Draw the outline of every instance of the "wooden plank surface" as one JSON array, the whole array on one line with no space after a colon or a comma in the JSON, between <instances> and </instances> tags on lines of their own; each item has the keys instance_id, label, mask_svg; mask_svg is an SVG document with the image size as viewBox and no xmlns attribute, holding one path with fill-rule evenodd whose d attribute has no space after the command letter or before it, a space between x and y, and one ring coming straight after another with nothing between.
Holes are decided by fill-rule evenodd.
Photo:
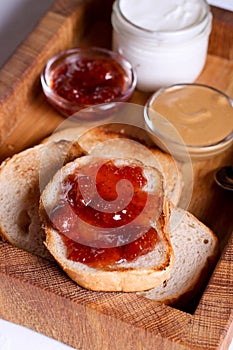
<instances>
[{"instance_id":1,"label":"wooden plank surface","mask_svg":"<svg viewBox=\"0 0 233 350\"><path fill-rule=\"evenodd\" d=\"M231 60L233 59L233 18L232 11L228 11L212 6L213 21L212 30L210 38L209 49L209 53Z\"/></svg>"},{"instance_id":2,"label":"wooden plank surface","mask_svg":"<svg viewBox=\"0 0 233 350\"><path fill-rule=\"evenodd\" d=\"M20 124L23 119L24 109L34 103L40 93L40 84L39 77L42 69L49 57L62 50L73 45L79 40L83 33L85 26L83 22L85 6L82 2L75 0L68 0L66 1L58 1L42 19L40 23L20 47L16 51L16 52L8 61L0 71L0 142L3 143L14 129ZM32 113L31 118L34 118Z\"/></svg>"},{"instance_id":3,"label":"wooden plank surface","mask_svg":"<svg viewBox=\"0 0 233 350\"><path fill-rule=\"evenodd\" d=\"M183 311L157 303L131 293L101 293L86 291L75 284L53 263L17 249L0 241L0 317L26 326L82 350L99 349L114 350L127 349L195 349L204 350L227 349L233 334L233 241L232 194L217 188L213 181L213 174L216 168L222 165L232 163L233 148L224 154L207 161L193 163L194 175L194 189L189 208L195 215L214 230L220 239L222 254L206 288L191 314L187 309ZM99 1L58 0L42 20L35 30L0 71L0 86L1 160L38 142L53 131L64 119L49 106L42 94L39 82L39 74L46 60L56 52L66 47L92 44L109 47L111 39L111 28L109 18L112 2L107 0ZM233 98L233 62L222 46L215 52L216 40L211 45L206 65L198 81L211 85L226 92ZM148 98L148 94L135 91L131 102L143 105ZM224 22L225 12L216 13L229 29L228 19Z\"/></svg>"}]
</instances>

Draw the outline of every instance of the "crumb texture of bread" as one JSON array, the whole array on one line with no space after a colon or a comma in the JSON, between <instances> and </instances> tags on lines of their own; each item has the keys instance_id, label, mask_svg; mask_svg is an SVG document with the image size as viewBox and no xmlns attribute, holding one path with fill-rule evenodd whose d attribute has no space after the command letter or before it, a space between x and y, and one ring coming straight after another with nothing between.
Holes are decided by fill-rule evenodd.
<instances>
[{"instance_id":1,"label":"crumb texture of bread","mask_svg":"<svg viewBox=\"0 0 233 350\"><path fill-rule=\"evenodd\" d=\"M46 187L41 197L40 214L45 228L46 236L46 246L55 259L65 272L76 282L85 288L97 291L136 291L145 290L161 284L164 279L168 277L174 262L173 251L168 236L166 222L164 219L164 212L162 211L158 220L154 223L158 236L158 241L153 249L150 253L140 256L132 262L123 262L116 265L101 269L90 267L85 264L67 259L66 248L63 240L58 232L54 230L48 218L50 212L55 206L60 195L61 182L70 174L86 165L100 160L105 162L107 159L91 156L84 156L68 164L58 171ZM132 165L141 166L144 172L144 176L149 180L150 186L147 185L146 191L151 192L163 199L164 195L162 185L162 178L158 170L150 167L146 167L140 162L135 162L135 160L117 158L113 160L117 166Z\"/></svg>"},{"instance_id":2,"label":"crumb texture of bread","mask_svg":"<svg viewBox=\"0 0 233 350\"><path fill-rule=\"evenodd\" d=\"M45 236L40 223L38 212L40 192L39 185L39 170L42 146L40 145L22 152L3 162L0 169L0 204L2 209L0 212L0 228L3 239L18 247L29 251L33 253L37 253L41 256L48 256L49 254L44 248L43 243Z\"/></svg>"},{"instance_id":3,"label":"crumb texture of bread","mask_svg":"<svg viewBox=\"0 0 233 350\"><path fill-rule=\"evenodd\" d=\"M144 131L137 128L133 128L133 126L118 124L120 125L110 127L108 126L96 127L92 128L87 131L83 128L70 128L62 130L52 135L50 139L58 139L77 140L83 149L88 153L96 156L121 157L135 159L141 161L146 165L155 167L159 169L163 175L165 184L165 194L174 205L178 204L182 192L183 184L182 175L177 162L170 155L165 153L147 141L145 142L137 137Z\"/></svg>"},{"instance_id":4,"label":"crumb texture of bread","mask_svg":"<svg viewBox=\"0 0 233 350\"><path fill-rule=\"evenodd\" d=\"M175 259L174 265L169 278L166 280L159 286L150 290L140 294L150 299L172 305L179 305L187 304L201 289L210 272L217 260L219 249L217 237L213 232L191 214L183 210L184 209L173 208L171 212L170 225L170 238L174 253Z\"/></svg>"},{"instance_id":5,"label":"crumb texture of bread","mask_svg":"<svg viewBox=\"0 0 233 350\"><path fill-rule=\"evenodd\" d=\"M44 145L40 144L19 153L8 159L1 164L0 171L0 204L1 208L0 215L0 234L4 240L20 248L45 258L51 258L50 254L44 245L45 235L39 215L39 201L41 193L47 183L58 169L66 162L73 158L82 154L82 149L76 144L73 146L69 141L60 141Z\"/></svg>"}]
</instances>

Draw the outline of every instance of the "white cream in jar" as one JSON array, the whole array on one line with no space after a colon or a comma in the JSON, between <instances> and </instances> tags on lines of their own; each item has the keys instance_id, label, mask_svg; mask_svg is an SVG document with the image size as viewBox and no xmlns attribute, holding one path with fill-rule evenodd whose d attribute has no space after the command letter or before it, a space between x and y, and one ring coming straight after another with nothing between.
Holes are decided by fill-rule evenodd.
<instances>
[{"instance_id":1,"label":"white cream in jar","mask_svg":"<svg viewBox=\"0 0 233 350\"><path fill-rule=\"evenodd\" d=\"M129 60L133 66L137 74L138 82L137 86L139 90L150 91L176 83L191 83L197 78L205 65L208 46L209 35L211 30L212 16L208 5L205 0L145 0L141 1L135 0L116 0L113 5L112 17L113 33L113 49L119 52Z\"/></svg>"}]
</instances>

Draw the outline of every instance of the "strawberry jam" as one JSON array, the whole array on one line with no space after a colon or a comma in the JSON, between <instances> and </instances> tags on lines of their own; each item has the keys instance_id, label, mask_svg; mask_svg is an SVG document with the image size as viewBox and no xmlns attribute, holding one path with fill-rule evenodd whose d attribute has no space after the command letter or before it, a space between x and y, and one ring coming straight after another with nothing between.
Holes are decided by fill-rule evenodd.
<instances>
[{"instance_id":1,"label":"strawberry jam","mask_svg":"<svg viewBox=\"0 0 233 350\"><path fill-rule=\"evenodd\" d=\"M126 75L120 64L111 58L106 57L96 58L87 58L83 57L71 62L63 63L54 70L51 81L51 87L58 95L67 100L85 106L110 102L120 98L124 95L126 84Z\"/></svg>"},{"instance_id":2,"label":"strawberry jam","mask_svg":"<svg viewBox=\"0 0 233 350\"><path fill-rule=\"evenodd\" d=\"M139 256L147 253L153 250L158 238L155 229L150 226L150 220L155 210L153 196L146 193L143 189L147 182L146 178L143 176L141 167L135 166L117 166L111 161L107 160L101 164L97 162L91 165L85 166L66 177L62 184L62 197L60 201L53 210L50 217L53 226L62 236L67 249L67 258L71 260L81 262L96 268L109 267L121 262L128 262L132 261Z\"/></svg>"}]
</instances>

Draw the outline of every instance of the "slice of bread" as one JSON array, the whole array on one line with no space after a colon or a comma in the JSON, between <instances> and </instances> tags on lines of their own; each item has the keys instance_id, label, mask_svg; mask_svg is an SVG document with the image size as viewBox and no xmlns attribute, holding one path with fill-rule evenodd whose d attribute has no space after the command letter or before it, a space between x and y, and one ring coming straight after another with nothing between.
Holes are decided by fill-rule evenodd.
<instances>
[{"instance_id":1,"label":"slice of bread","mask_svg":"<svg viewBox=\"0 0 233 350\"><path fill-rule=\"evenodd\" d=\"M68 141L59 141L33 147L21 152L6 160L1 164L0 171L0 234L4 240L18 247L38 255L42 257L51 258L51 257L43 242L45 238L44 230L42 229L38 211L40 194L44 187L58 169L66 162L84 154L82 149L77 143L73 144Z\"/></svg>"},{"instance_id":2,"label":"slice of bread","mask_svg":"<svg viewBox=\"0 0 233 350\"><path fill-rule=\"evenodd\" d=\"M96 128L92 129L80 136L79 141L80 145L90 154L113 157L123 157L137 159L146 165L158 168L164 178L164 185L165 195L174 205L178 204L181 194L183 184L182 181L182 176L178 166L174 159L169 155L163 152L156 147L153 147L142 143L138 138L130 138L129 135L124 133L124 129L121 129L120 133L115 132L102 127L103 128Z\"/></svg>"},{"instance_id":3,"label":"slice of bread","mask_svg":"<svg viewBox=\"0 0 233 350\"><path fill-rule=\"evenodd\" d=\"M169 217L169 212L167 202L164 197L162 179L161 175L157 169L150 167L144 166L141 162L128 159L110 159L118 167L130 166L133 168L138 165L143 171L143 176L147 179L147 183L143 189L148 193L153 194L156 203L161 203L156 207L162 210L154 209L154 216L148 218L151 227L155 228L157 232L158 238L152 251L137 257L134 261L119 262L110 266L102 268L91 267L86 264L76 261L67 258L67 249L61 234L55 229L49 218L50 214L58 204L62 193L61 189L63 181L71 174L77 171L80 175L84 166L91 166L97 162L106 162L105 158L90 156L86 156L77 159L71 162L58 171L46 187L42 194L40 204L40 213L44 226L46 234L46 246L55 259L65 272L76 282L81 286L91 290L100 291L142 291L159 285L168 277L173 264L173 253L167 230L167 221Z\"/></svg>"},{"instance_id":4,"label":"slice of bread","mask_svg":"<svg viewBox=\"0 0 233 350\"><path fill-rule=\"evenodd\" d=\"M198 220L190 213L178 208L172 208L169 226L170 226L170 238L174 253L175 258L175 262L169 278L164 280L161 285L148 291L139 294L150 299L179 307L186 305L194 298L194 296L202 291L203 286L210 274L217 260L219 249L218 240L216 236L211 230Z\"/></svg>"},{"instance_id":5,"label":"slice of bread","mask_svg":"<svg viewBox=\"0 0 233 350\"><path fill-rule=\"evenodd\" d=\"M84 133L84 128L68 128L55 133L51 136L51 140L67 139L68 140L77 140L84 150L88 153L99 156L116 157L122 157L136 159L140 160L146 165L157 167L164 177L164 188L166 197L175 205L177 205L181 195L183 184L182 175L178 164L170 155L165 153L151 143L151 141L145 131L131 125L115 124L92 128L85 132Z\"/></svg>"},{"instance_id":6,"label":"slice of bread","mask_svg":"<svg viewBox=\"0 0 233 350\"><path fill-rule=\"evenodd\" d=\"M171 157L155 148L149 148L138 142L127 138L119 138L117 139L109 139L103 142L99 143L89 151L89 153L97 156L99 155L109 157L119 157L123 155L127 158L137 159L147 166L155 167L160 171L163 176L164 180L164 186L165 196L174 204L178 203L181 193L181 174L174 160L171 159ZM84 142L83 146L86 150L85 143Z\"/></svg>"}]
</instances>

